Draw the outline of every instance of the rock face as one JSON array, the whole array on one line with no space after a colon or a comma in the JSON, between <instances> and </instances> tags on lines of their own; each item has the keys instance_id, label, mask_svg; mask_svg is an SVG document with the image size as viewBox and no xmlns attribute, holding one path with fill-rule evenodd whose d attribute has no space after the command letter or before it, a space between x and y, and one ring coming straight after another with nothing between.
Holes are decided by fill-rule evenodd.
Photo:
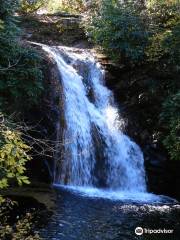
<instances>
[{"instance_id":1,"label":"rock face","mask_svg":"<svg viewBox=\"0 0 180 240\"><path fill-rule=\"evenodd\" d=\"M59 134L62 135L61 129L64 129L65 127L63 120L63 108L63 96L62 87L60 83L60 76L56 64L51 57L46 54L38 47L39 54L43 57L44 73L44 92L40 102L38 106L33 108L25 114L25 119L31 126L35 126L35 131L31 132L31 136L39 140L43 140L43 144L35 144L35 152L33 153L34 157L28 166L29 171L29 175L32 180L46 182L52 182L53 178L55 163L54 159L57 158L57 153L61 152L58 149L61 144Z\"/></svg>"},{"instance_id":2,"label":"rock face","mask_svg":"<svg viewBox=\"0 0 180 240\"><path fill-rule=\"evenodd\" d=\"M71 46L82 41L86 39L85 34L82 27L80 23L81 21L81 17L77 15L62 14L58 13L60 14L44 15L36 15L21 16L21 27L24 31L23 39L29 39L27 40L42 43L50 45L62 45Z\"/></svg>"},{"instance_id":3,"label":"rock face","mask_svg":"<svg viewBox=\"0 0 180 240\"><path fill-rule=\"evenodd\" d=\"M126 124L125 131L132 139L140 145L143 151L145 160L145 164L147 176L148 190L153 193L168 195L180 199L180 192L179 188L180 178L178 171L180 163L178 162L171 161L166 151L159 140L158 131L159 130L158 113L159 106L156 97L152 97L148 95L148 89L152 79L158 77L152 72L150 72L149 66L144 66L144 68L129 68L123 65L116 65L112 63L104 56L97 56L106 70L106 84L114 93L116 101L119 105L119 108Z\"/></svg>"}]
</instances>

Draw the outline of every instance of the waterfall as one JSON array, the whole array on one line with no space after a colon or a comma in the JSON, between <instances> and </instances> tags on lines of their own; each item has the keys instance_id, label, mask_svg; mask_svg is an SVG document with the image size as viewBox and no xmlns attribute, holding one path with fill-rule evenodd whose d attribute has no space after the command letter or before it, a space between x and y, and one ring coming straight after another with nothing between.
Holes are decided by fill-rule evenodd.
<instances>
[{"instance_id":1,"label":"waterfall","mask_svg":"<svg viewBox=\"0 0 180 240\"><path fill-rule=\"evenodd\" d=\"M104 80L105 74L99 63L97 63L92 55L88 51L79 49L64 47L51 47L42 45L43 49L53 57L57 64L61 78L61 82L63 90L65 113L66 129L64 129L64 153L65 159L62 161L60 170L55 170L55 183L65 185L85 187L96 187L109 189L113 191L146 192L145 176L143 155L138 145L131 140L128 136L123 133L123 127L124 123L115 104L112 92L104 85Z\"/></svg>"}]
</instances>

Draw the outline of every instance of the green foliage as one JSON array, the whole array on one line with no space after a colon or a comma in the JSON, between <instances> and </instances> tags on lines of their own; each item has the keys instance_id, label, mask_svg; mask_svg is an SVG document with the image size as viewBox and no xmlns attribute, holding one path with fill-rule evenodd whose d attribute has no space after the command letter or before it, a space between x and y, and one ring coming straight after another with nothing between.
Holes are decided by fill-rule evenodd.
<instances>
[{"instance_id":1,"label":"green foliage","mask_svg":"<svg viewBox=\"0 0 180 240\"><path fill-rule=\"evenodd\" d=\"M138 67L138 65L144 68L148 67L153 74L149 76L151 80L144 81L141 86L146 93L149 103L156 102L155 108L157 112L149 113L148 118L154 119L154 114L161 115L156 119L160 124L155 123L156 126L154 131L160 131L162 136L163 142L170 155L173 160L177 159L179 154L179 124L180 118L177 112L180 112L179 103L179 92L180 83L179 79L180 65L180 17L179 12L180 6L178 0L145 0L143 4L137 1L100 0L102 1L95 0L95 8L90 13L90 17L86 18L85 26L88 36L99 46L113 59L117 62L123 63L128 67Z\"/></svg>"},{"instance_id":2,"label":"green foliage","mask_svg":"<svg viewBox=\"0 0 180 240\"><path fill-rule=\"evenodd\" d=\"M49 2L48 0L47 8L49 11L50 12L54 13L60 11L62 11L70 13L74 13L76 14L81 12L84 11L85 7L84 1L82 0L50 0Z\"/></svg>"},{"instance_id":3,"label":"green foliage","mask_svg":"<svg viewBox=\"0 0 180 240\"><path fill-rule=\"evenodd\" d=\"M180 138L179 134L180 130L180 118L179 118L175 120L171 120L170 124L169 125L169 130L170 130L168 135L163 142L169 153L172 160L180 160Z\"/></svg>"},{"instance_id":4,"label":"green foliage","mask_svg":"<svg viewBox=\"0 0 180 240\"><path fill-rule=\"evenodd\" d=\"M9 21L13 19L12 14L13 16L14 11L17 10L18 6L19 8L19 0L1 0L0 3L0 18L4 20L5 21Z\"/></svg>"},{"instance_id":5,"label":"green foliage","mask_svg":"<svg viewBox=\"0 0 180 240\"><path fill-rule=\"evenodd\" d=\"M41 60L37 53L33 50L26 46L21 45L18 40L19 35L19 31L17 27L17 20L13 15L18 5L16 1L0 1L0 47L1 45L0 52L0 108L7 111L12 110L20 110L24 106L27 108L37 102L43 88L42 79Z\"/></svg>"},{"instance_id":6,"label":"green foliage","mask_svg":"<svg viewBox=\"0 0 180 240\"><path fill-rule=\"evenodd\" d=\"M158 62L161 58L166 58L173 63L179 61L180 52L179 48L180 42L180 23L179 6L178 1L174 0L170 1L165 0L159 1L147 1L147 6L138 4L138 1L126 1L110 0L112 1L102 0L100 4L97 0L96 9L91 13L91 17L87 19L85 26L88 34L95 43L101 46L106 53L117 60L123 61L125 59L137 63L149 61L152 62Z\"/></svg>"},{"instance_id":7,"label":"green foliage","mask_svg":"<svg viewBox=\"0 0 180 240\"><path fill-rule=\"evenodd\" d=\"M10 39L8 38L13 38L17 36L17 30L16 21L13 15L14 15L14 12L18 9L19 5L19 1L17 0L10 0L4 1L6 0L1 0L0 3L0 38L1 42L3 39L4 41Z\"/></svg>"},{"instance_id":8,"label":"green foliage","mask_svg":"<svg viewBox=\"0 0 180 240\"><path fill-rule=\"evenodd\" d=\"M148 9L149 16L151 24L151 30L153 34L150 40L150 43L147 49L146 53L149 61L153 62L157 62L162 60L168 64L175 64L179 63L180 59L180 24L179 5L176 0L171 2L165 1L155 1Z\"/></svg>"},{"instance_id":9,"label":"green foliage","mask_svg":"<svg viewBox=\"0 0 180 240\"><path fill-rule=\"evenodd\" d=\"M6 200L1 207L0 212L0 226L1 224L0 231L0 239L3 240L11 239L16 240L39 240L41 239L37 232L35 234L34 228L36 217L37 217L35 212L27 212L19 217L18 215L17 217L18 221L13 222L13 226L12 224L8 222L8 214L17 210L20 206L14 202L10 201L10 199L6 199Z\"/></svg>"},{"instance_id":10,"label":"green foliage","mask_svg":"<svg viewBox=\"0 0 180 240\"><path fill-rule=\"evenodd\" d=\"M48 10L49 12L54 13L60 11L71 13L79 13L85 10L85 1L83 0L31 0L33 1L27 0L20 0L20 7L19 9L20 13L27 14L29 14L36 13L38 9L44 8Z\"/></svg>"},{"instance_id":11,"label":"green foliage","mask_svg":"<svg viewBox=\"0 0 180 240\"><path fill-rule=\"evenodd\" d=\"M167 98L163 105L163 114L162 112L161 117L162 121L166 122L166 123L171 121L174 117L176 119L180 118L180 91L177 91L179 92Z\"/></svg>"},{"instance_id":12,"label":"green foliage","mask_svg":"<svg viewBox=\"0 0 180 240\"><path fill-rule=\"evenodd\" d=\"M19 110L25 107L27 108L37 103L40 95L43 89L42 76L42 72L40 68L41 67L40 63L40 59L35 51L29 48L22 47L15 42L1 42L3 47L0 50L0 97L0 105L1 109L6 109L6 111L10 109L15 109Z\"/></svg>"},{"instance_id":13,"label":"green foliage","mask_svg":"<svg viewBox=\"0 0 180 240\"><path fill-rule=\"evenodd\" d=\"M24 183L28 184L30 183L28 179L24 174L26 169L25 165L27 161L31 160L31 157L29 155L29 151L32 149L27 145L25 143L21 137L21 133L17 130L11 128L7 122L6 123L2 114L1 114L0 133L0 189L3 189L8 187L12 181L16 180L20 186Z\"/></svg>"},{"instance_id":14,"label":"green foliage","mask_svg":"<svg viewBox=\"0 0 180 240\"><path fill-rule=\"evenodd\" d=\"M29 182L28 178L24 175L26 162L30 160L31 159L28 153L30 151L30 147L25 144L21 137L21 133L8 127L4 124L4 123L0 125L0 178L0 189L5 188L7 188L11 179L16 179L19 185L23 183L29 184Z\"/></svg>"},{"instance_id":15,"label":"green foliage","mask_svg":"<svg viewBox=\"0 0 180 240\"><path fill-rule=\"evenodd\" d=\"M168 151L170 155L172 160L180 160L180 134L179 136L180 130L180 91L176 94L171 96L164 102L161 117L161 122L164 123L164 124L166 128L166 135L164 140L163 141L164 144Z\"/></svg>"},{"instance_id":16,"label":"green foliage","mask_svg":"<svg viewBox=\"0 0 180 240\"><path fill-rule=\"evenodd\" d=\"M41 60L35 51L26 46L23 46L20 40L20 31L17 26L17 18L15 17L15 13L19 6L19 1L11 0L0 1L0 79L0 110L4 109L5 114L17 111L21 111L26 108L27 109L38 101L43 88L42 79ZM22 133L4 119L3 115L0 113L0 189L5 189L15 182L21 185L24 183L29 185L29 181L25 174L26 169L25 166L27 161L31 160L29 153L31 149L24 141L22 138ZM3 199L0 196L0 201Z\"/></svg>"},{"instance_id":17,"label":"green foliage","mask_svg":"<svg viewBox=\"0 0 180 240\"><path fill-rule=\"evenodd\" d=\"M147 27L142 16L139 14L137 6L132 2L130 1L123 3L113 0L109 1L103 0L100 8L93 17L92 16L90 24L88 23L87 28L88 33L97 44L102 46L105 51L112 57L118 60L128 59L132 61L140 61L144 56L144 51L147 45L149 33L146 31ZM90 21L88 18L88 22Z\"/></svg>"},{"instance_id":18,"label":"green foliage","mask_svg":"<svg viewBox=\"0 0 180 240\"><path fill-rule=\"evenodd\" d=\"M25 14L30 13L34 13L42 7L46 5L45 4L48 2L45 0L20 0L20 8L19 10L20 12Z\"/></svg>"},{"instance_id":19,"label":"green foliage","mask_svg":"<svg viewBox=\"0 0 180 240\"><path fill-rule=\"evenodd\" d=\"M149 62L154 64L157 69L161 72L161 75L165 74L169 77L165 77L158 82L159 88L163 92L159 92L159 95L162 99L163 106L161 110L160 118L164 128L163 143L166 148L167 149L172 160L178 160L180 155L180 140L179 136L180 126L180 92L178 91L180 86L179 78L180 62L180 23L179 6L178 1L174 0L170 1L164 0L166 1L153 1L149 7L148 10L151 17L151 23L153 34L150 40L150 43L146 51L146 54Z\"/></svg>"}]
</instances>

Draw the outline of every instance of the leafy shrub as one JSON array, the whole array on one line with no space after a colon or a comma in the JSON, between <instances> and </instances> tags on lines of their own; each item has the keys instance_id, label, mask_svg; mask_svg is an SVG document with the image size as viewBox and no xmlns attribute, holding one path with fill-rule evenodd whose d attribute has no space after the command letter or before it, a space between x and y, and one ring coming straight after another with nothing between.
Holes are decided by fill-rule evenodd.
<instances>
[{"instance_id":1,"label":"leafy shrub","mask_svg":"<svg viewBox=\"0 0 180 240\"><path fill-rule=\"evenodd\" d=\"M0 189L3 189L8 187L10 183L15 180L17 181L19 185L25 184L29 184L29 182L28 178L24 175L25 171L26 170L25 165L27 161L31 160L31 157L29 155L29 151L32 149L27 145L25 143L21 137L21 133L17 130L10 127L8 123L4 119L3 115L1 113L0 132Z\"/></svg>"},{"instance_id":2,"label":"leafy shrub","mask_svg":"<svg viewBox=\"0 0 180 240\"><path fill-rule=\"evenodd\" d=\"M163 110L161 116L162 123L164 123L166 128L166 136L163 142L168 151L170 155L172 160L179 160L180 152L180 90L178 93L171 96L164 102L163 106Z\"/></svg>"},{"instance_id":3,"label":"leafy shrub","mask_svg":"<svg viewBox=\"0 0 180 240\"><path fill-rule=\"evenodd\" d=\"M141 81L141 87L143 91L147 91L146 95L149 96L149 105L156 98L156 105L152 107L156 112L157 116L155 125L155 129L150 129L161 132L162 138L162 142L168 151L172 160L177 159L179 154L179 116L176 112L180 111L179 102L179 95L178 91L180 86L179 78L180 66L180 17L179 12L180 6L178 0L156 0L140 1L94 0L94 6L93 11L90 11L90 17L86 18L85 26L88 37L92 40L99 46L113 59L117 62L126 64L126 66L133 66L137 67L139 65L144 68L151 80ZM148 114L148 118L154 119L154 111Z\"/></svg>"},{"instance_id":4,"label":"leafy shrub","mask_svg":"<svg viewBox=\"0 0 180 240\"><path fill-rule=\"evenodd\" d=\"M9 199L6 199L3 203L0 209L0 239L3 240L13 239L14 240L41 240L40 236L39 235L35 230L34 228L36 223L36 219L38 215L39 214L38 209L29 211L24 213L24 211L28 211L27 210L23 210L23 214L22 215L22 210L21 208L21 212L17 217L17 221L15 220L12 224L9 220L11 214L16 215L13 213L18 211L21 206L18 205L18 202L14 202Z\"/></svg>"},{"instance_id":5,"label":"leafy shrub","mask_svg":"<svg viewBox=\"0 0 180 240\"><path fill-rule=\"evenodd\" d=\"M18 29L16 25L16 21L13 15L14 15L14 12L18 9L19 5L19 1L17 0L6 0L8 1L3 0L1 1L0 2L0 39L1 43L9 40L9 39L13 39L17 37ZM1 48L4 46L2 44Z\"/></svg>"},{"instance_id":6,"label":"leafy shrub","mask_svg":"<svg viewBox=\"0 0 180 240\"><path fill-rule=\"evenodd\" d=\"M88 22L86 28L88 33L94 42L102 47L112 58L124 60L124 59L128 59L135 62L140 61L144 56L144 51L147 45L149 33L146 30L146 26L143 18L138 11L138 9L135 4L130 1L123 3L119 1L115 1L113 0L109 1L103 0L100 8L91 19L87 19L90 21L90 25Z\"/></svg>"},{"instance_id":7,"label":"leafy shrub","mask_svg":"<svg viewBox=\"0 0 180 240\"><path fill-rule=\"evenodd\" d=\"M0 49L0 97L0 105L1 109L6 109L6 111L10 109L14 109L19 110L25 107L27 108L37 103L40 95L43 89L42 74L40 62L40 58L35 51L30 49L31 48L26 48L22 47L15 42L2 42L0 39L0 43L2 43L3 48Z\"/></svg>"},{"instance_id":8,"label":"leafy shrub","mask_svg":"<svg viewBox=\"0 0 180 240\"><path fill-rule=\"evenodd\" d=\"M85 7L84 1L82 0L60 0L62 1L56 0L50 0L49 2L48 0L47 9L50 11L48 12L53 12L53 13L55 12L62 11L70 13L79 13L83 11L84 11Z\"/></svg>"},{"instance_id":9,"label":"leafy shrub","mask_svg":"<svg viewBox=\"0 0 180 240\"><path fill-rule=\"evenodd\" d=\"M179 137L180 125L180 92L177 92L180 86L179 78L180 62L180 23L179 6L178 1L174 0L170 1L155 1L150 5L148 10L151 17L151 24L153 30L153 34L146 52L147 56L149 62L153 63L156 68L162 74L166 73L167 77L161 78L158 82L159 89L161 89L161 92L159 92L159 99L161 96L162 100L163 106L161 110L160 118L164 128L163 137L162 141L164 145L168 151L171 159L174 160L178 160L180 155L180 141Z\"/></svg>"},{"instance_id":10,"label":"leafy shrub","mask_svg":"<svg viewBox=\"0 0 180 240\"><path fill-rule=\"evenodd\" d=\"M42 7L45 6L46 2L47 4L47 0L20 0L20 9L19 9L21 13L34 13Z\"/></svg>"},{"instance_id":11,"label":"leafy shrub","mask_svg":"<svg viewBox=\"0 0 180 240\"><path fill-rule=\"evenodd\" d=\"M117 60L123 61L123 59L128 59L137 63L149 61L152 62L157 62L163 59L168 59L167 64L171 61L171 63L179 61L180 52L179 48L180 42L180 25L179 4L177 0L167 1L169 0L156 1L158 0L150 1L152 0L146 1L146 4L140 4L139 1L133 1L104 0L100 1L95 1L95 8L92 12L90 11L91 16L86 21L85 25L88 36L98 45L102 47L104 51Z\"/></svg>"},{"instance_id":12,"label":"leafy shrub","mask_svg":"<svg viewBox=\"0 0 180 240\"><path fill-rule=\"evenodd\" d=\"M37 102L43 88L42 79L42 72L40 68L41 61L36 52L33 50L21 45L19 41L19 30L17 26L17 20L14 15L19 6L19 1L11 0L0 1L0 79L0 109L3 109L7 113L11 113L18 110L20 111L24 108L28 109L28 107ZM22 133L17 129L11 123L7 122L2 114L0 114L0 189L6 188L16 181L21 185L24 183L28 184L29 182L28 178L24 175L26 170L25 165L27 161L32 160L28 152L32 149L22 140Z\"/></svg>"},{"instance_id":13,"label":"leafy shrub","mask_svg":"<svg viewBox=\"0 0 180 240\"><path fill-rule=\"evenodd\" d=\"M0 18L6 21L9 21L13 19L13 16L12 16L15 10L17 10L19 6L19 0L1 0L0 3Z\"/></svg>"},{"instance_id":14,"label":"leafy shrub","mask_svg":"<svg viewBox=\"0 0 180 240\"><path fill-rule=\"evenodd\" d=\"M176 119L171 120L169 127L169 133L166 138L165 138L163 142L169 153L172 160L180 160L180 135L179 137L180 129L180 118Z\"/></svg>"},{"instance_id":15,"label":"leafy shrub","mask_svg":"<svg viewBox=\"0 0 180 240\"><path fill-rule=\"evenodd\" d=\"M167 1L156 1L148 8L151 30L153 34L150 40L150 43L147 49L146 53L149 61L153 62L157 62L162 60L168 64L175 64L179 63L180 59L180 24L179 5L176 0L172 0L171 2Z\"/></svg>"},{"instance_id":16,"label":"leafy shrub","mask_svg":"<svg viewBox=\"0 0 180 240\"><path fill-rule=\"evenodd\" d=\"M1 1L0 4L0 63L0 108L4 110L20 110L24 105L27 109L30 105L37 103L39 97L43 89L41 65L41 59L35 51L31 49L26 46L22 46L18 41L19 34L19 30L17 27L17 20L13 15L18 6L16 1L8 0L10 1Z\"/></svg>"}]
</instances>

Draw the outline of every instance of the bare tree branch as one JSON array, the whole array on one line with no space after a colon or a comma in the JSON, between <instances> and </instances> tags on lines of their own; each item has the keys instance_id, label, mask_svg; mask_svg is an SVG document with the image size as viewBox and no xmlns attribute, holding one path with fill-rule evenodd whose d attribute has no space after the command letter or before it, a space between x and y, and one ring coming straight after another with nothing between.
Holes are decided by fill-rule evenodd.
<instances>
[{"instance_id":1,"label":"bare tree branch","mask_svg":"<svg viewBox=\"0 0 180 240\"><path fill-rule=\"evenodd\" d=\"M21 55L18 60L13 64L12 65L8 59L9 64L8 62L8 67L4 68L0 68L0 71L6 71L11 69L16 66L19 62L21 58Z\"/></svg>"}]
</instances>

